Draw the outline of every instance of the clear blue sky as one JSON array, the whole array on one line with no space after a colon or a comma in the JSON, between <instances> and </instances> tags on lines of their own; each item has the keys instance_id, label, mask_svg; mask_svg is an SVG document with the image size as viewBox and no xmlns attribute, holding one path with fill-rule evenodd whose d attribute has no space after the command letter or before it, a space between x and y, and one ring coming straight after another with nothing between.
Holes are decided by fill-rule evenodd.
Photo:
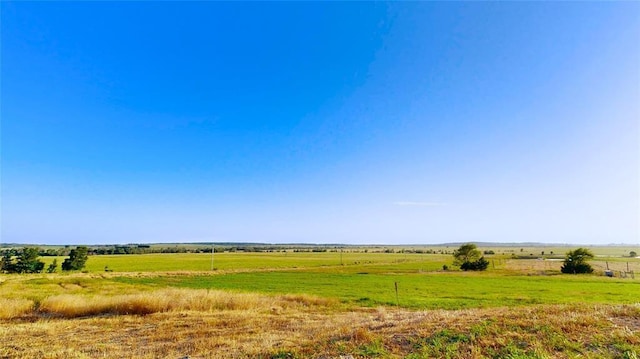
<instances>
[{"instance_id":1,"label":"clear blue sky","mask_svg":"<svg viewBox=\"0 0 640 359\"><path fill-rule=\"evenodd\" d=\"M53 244L207 241L424 244L455 241L548 242L591 244L640 243L640 2L469 2L351 3L85 2L1 2L2 242Z\"/></svg>"}]
</instances>

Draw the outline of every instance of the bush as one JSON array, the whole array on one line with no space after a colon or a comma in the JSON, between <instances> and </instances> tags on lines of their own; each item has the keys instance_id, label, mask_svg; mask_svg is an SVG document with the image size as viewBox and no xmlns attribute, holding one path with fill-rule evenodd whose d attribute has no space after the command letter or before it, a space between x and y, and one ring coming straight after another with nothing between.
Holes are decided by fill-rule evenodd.
<instances>
[{"instance_id":1,"label":"bush","mask_svg":"<svg viewBox=\"0 0 640 359\"><path fill-rule=\"evenodd\" d=\"M465 271L469 270L478 271L482 271L487 269L489 265L489 261L487 260L483 257L482 257L476 261L470 262L464 262L461 266L460 268Z\"/></svg>"},{"instance_id":2,"label":"bush","mask_svg":"<svg viewBox=\"0 0 640 359\"><path fill-rule=\"evenodd\" d=\"M593 273L593 268L586 262L589 260L594 258L594 255L587 249L583 248L579 248L573 251L569 251L566 255L563 266L561 268L561 273L572 274L576 274Z\"/></svg>"},{"instance_id":3,"label":"bush","mask_svg":"<svg viewBox=\"0 0 640 359\"><path fill-rule=\"evenodd\" d=\"M572 262L566 263L565 261L565 264L561 267L561 271L562 273L571 274L585 274L592 273L593 269L589 264L585 263L570 263Z\"/></svg>"}]
</instances>

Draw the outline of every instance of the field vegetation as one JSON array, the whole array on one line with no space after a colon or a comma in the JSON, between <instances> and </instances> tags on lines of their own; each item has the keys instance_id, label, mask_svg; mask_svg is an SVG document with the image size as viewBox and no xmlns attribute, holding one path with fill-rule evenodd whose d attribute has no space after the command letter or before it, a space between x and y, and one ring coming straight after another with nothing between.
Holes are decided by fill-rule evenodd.
<instances>
[{"instance_id":1,"label":"field vegetation","mask_svg":"<svg viewBox=\"0 0 640 359\"><path fill-rule=\"evenodd\" d=\"M405 248L354 248L331 251L216 252L212 258L211 253L187 253L90 256L83 271L28 274L0 274L0 358L166 358L250 357L271 358L430 358L637 358L640 353L640 276L640 259L625 256L619 248L591 249L593 274L561 274L565 250L551 257L549 248L540 249L550 256L520 256L520 248L491 248L495 254L483 254L489 263L485 272L465 272L453 265L455 248L415 251ZM47 264L64 257L49 256L40 258ZM605 269L613 270L614 277L603 276Z\"/></svg>"}]
</instances>

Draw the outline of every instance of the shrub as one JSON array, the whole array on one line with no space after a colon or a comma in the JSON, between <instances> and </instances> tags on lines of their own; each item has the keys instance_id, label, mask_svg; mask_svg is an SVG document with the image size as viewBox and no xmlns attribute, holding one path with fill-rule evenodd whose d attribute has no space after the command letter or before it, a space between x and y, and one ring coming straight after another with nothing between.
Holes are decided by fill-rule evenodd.
<instances>
[{"instance_id":1,"label":"shrub","mask_svg":"<svg viewBox=\"0 0 640 359\"><path fill-rule=\"evenodd\" d=\"M483 257L482 257L476 261L470 262L465 262L461 265L461 269L465 271L469 270L478 271L482 271L487 269L489 265L489 261L487 260Z\"/></svg>"},{"instance_id":2,"label":"shrub","mask_svg":"<svg viewBox=\"0 0 640 359\"><path fill-rule=\"evenodd\" d=\"M566 255L563 266L561 268L562 273L572 274L593 273L593 268L586 262L589 260L594 258L594 255L587 249L583 248L579 248L573 251L569 251Z\"/></svg>"}]
</instances>

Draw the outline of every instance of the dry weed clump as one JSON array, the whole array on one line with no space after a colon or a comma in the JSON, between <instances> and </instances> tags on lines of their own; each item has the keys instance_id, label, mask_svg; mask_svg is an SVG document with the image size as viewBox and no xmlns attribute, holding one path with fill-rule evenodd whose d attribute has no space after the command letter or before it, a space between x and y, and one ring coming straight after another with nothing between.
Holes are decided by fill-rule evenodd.
<instances>
[{"instance_id":1,"label":"dry weed clump","mask_svg":"<svg viewBox=\"0 0 640 359\"><path fill-rule=\"evenodd\" d=\"M29 313L33 311L35 303L31 300L25 299L14 299L0 298L0 319L10 319L18 317Z\"/></svg>"}]
</instances>

